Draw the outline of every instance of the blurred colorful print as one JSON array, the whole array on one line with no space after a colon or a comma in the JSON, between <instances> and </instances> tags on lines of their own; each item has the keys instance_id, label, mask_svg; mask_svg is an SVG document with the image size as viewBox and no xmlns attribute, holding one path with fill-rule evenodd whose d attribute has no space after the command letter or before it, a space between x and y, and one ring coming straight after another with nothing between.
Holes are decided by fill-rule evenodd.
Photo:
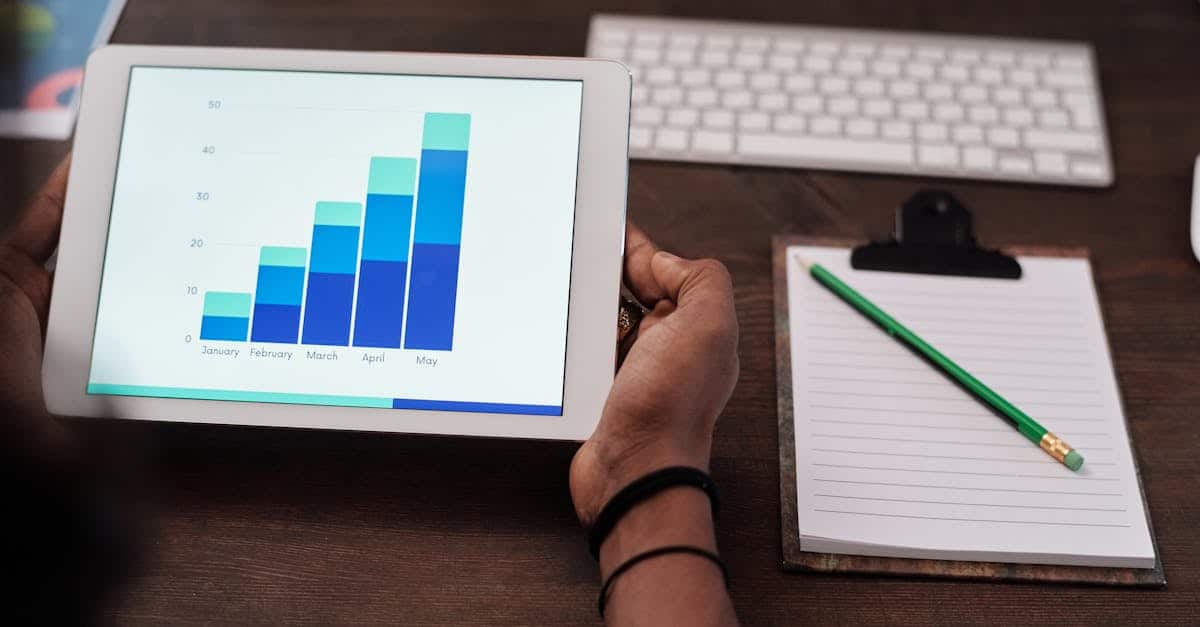
<instances>
[{"instance_id":1,"label":"blurred colorful print","mask_svg":"<svg viewBox=\"0 0 1200 627\"><path fill-rule=\"evenodd\" d=\"M107 32L98 37L113 0L19 0L0 3L0 109L54 110L69 108L82 78L82 68L90 51L99 38L107 38Z\"/></svg>"}]
</instances>

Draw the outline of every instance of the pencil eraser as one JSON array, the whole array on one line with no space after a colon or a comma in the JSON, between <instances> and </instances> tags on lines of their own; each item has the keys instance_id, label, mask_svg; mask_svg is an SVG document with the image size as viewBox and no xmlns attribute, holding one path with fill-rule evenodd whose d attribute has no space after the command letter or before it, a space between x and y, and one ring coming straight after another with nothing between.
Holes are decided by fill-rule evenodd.
<instances>
[{"instance_id":1,"label":"pencil eraser","mask_svg":"<svg viewBox=\"0 0 1200 627\"><path fill-rule=\"evenodd\" d=\"M1077 471L1082 466L1084 459L1081 455L1074 450L1072 450L1064 457L1064 464L1073 471Z\"/></svg>"}]
</instances>

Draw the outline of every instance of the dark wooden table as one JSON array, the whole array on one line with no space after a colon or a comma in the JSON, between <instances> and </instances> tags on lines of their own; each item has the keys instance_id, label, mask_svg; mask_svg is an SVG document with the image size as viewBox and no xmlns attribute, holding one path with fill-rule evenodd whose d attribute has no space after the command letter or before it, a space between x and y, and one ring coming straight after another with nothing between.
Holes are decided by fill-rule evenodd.
<instances>
[{"instance_id":1,"label":"dark wooden table","mask_svg":"<svg viewBox=\"0 0 1200 627\"><path fill-rule=\"evenodd\" d=\"M1191 0L940 1L936 0L611 2L460 0L403 3L386 0L131 0L114 38L118 42L567 55L583 54L590 13L619 11L1088 40L1097 47L1118 177L1115 187L1098 191L851 174L637 162L631 164L630 214L664 245L687 255L718 257L734 272L742 337L742 378L719 426L713 471L725 494L718 535L733 577L733 597L745 623L860 622L1112 622L1196 622L1200 609L1200 268L1189 252L1188 225L1192 162L1200 148L1200 8ZM978 235L987 243L1090 246L1110 339L1169 584L1164 591L785 574L781 572L776 418L769 238L775 232L859 238L887 235L892 207L918 187L934 184L950 189L976 210ZM110 610L119 622L189 622L594 623L595 571L572 513L565 478L574 446L438 438L164 425L91 424L141 452L149 479L147 558ZM68 148L66 144L0 141L0 192L13 201L26 196Z\"/></svg>"}]
</instances>

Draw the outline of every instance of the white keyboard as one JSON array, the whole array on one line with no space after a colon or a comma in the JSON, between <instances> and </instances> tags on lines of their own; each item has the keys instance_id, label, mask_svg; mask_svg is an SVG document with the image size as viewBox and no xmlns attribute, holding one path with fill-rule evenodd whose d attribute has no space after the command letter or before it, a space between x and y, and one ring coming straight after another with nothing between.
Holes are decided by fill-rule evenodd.
<instances>
[{"instance_id":1,"label":"white keyboard","mask_svg":"<svg viewBox=\"0 0 1200 627\"><path fill-rule=\"evenodd\" d=\"M633 158L811 168L1106 187L1114 180L1094 53L1088 44L844 29L598 15L592 19L587 55L623 61L634 75L629 153Z\"/></svg>"}]
</instances>

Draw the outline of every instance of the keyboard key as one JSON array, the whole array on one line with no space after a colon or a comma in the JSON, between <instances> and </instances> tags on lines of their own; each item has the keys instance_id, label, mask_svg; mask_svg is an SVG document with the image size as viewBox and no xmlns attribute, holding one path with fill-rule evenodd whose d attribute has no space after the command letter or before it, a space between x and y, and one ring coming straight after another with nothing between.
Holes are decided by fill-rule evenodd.
<instances>
[{"instance_id":1,"label":"keyboard key","mask_svg":"<svg viewBox=\"0 0 1200 627\"><path fill-rule=\"evenodd\" d=\"M924 90L926 98L935 101L950 101L953 97L954 89L950 84L944 83L927 83Z\"/></svg>"},{"instance_id":2,"label":"keyboard key","mask_svg":"<svg viewBox=\"0 0 1200 627\"><path fill-rule=\"evenodd\" d=\"M987 136L988 142L994 146L1003 147L1016 147L1019 142L1019 136L1015 129L1000 127L988 129Z\"/></svg>"},{"instance_id":3,"label":"keyboard key","mask_svg":"<svg viewBox=\"0 0 1200 627\"><path fill-rule=\"evenodd\" d=\"M854 58L843 59L837 63L837 69L838 75L856 77L865 75L867 71L867 66L865 60Z\"/></svg>"},{"instance_id":4,"label":"keyboard key","mask_svg":"<svg viewBox=\"0 0 1200 627\"><path fill-rule=\"evenodd\" d=\"M1052 107L1057 105L1058 101L1057 95L1054 91L1043 89L1037 89L1029 91L1028 98L1030 105L1037 107Z\"/></svg>"},{"instance_id":5,"label":"keyboard key","mask_svg":"<svg viewBox=\"0 0 1200 627\"><path fill-rule=\"evenodd\" d=\"M754 131L765 130L769 128L770 120L769 115L759 112L749 112L738 115L738 128L744 131Z\"/></svg>"},{"instance_id":6,"label":"keyboard key","mask_svg":"<svg viewBox=\"0 0 1200 627\"><path fill-rule=\"evenodd\" d=\"M631 126L629 137L629 143L631 148L642 149L647 148L651 145L652 131L649 127Z\"/></svg>"},{"instance_id":7,"label":"keyboard key","mask_svg":"<svg viewBox=\"0 0 1200 627\"><path fill-rule=\"evenodd\" d=\"M1047 86L1064 89L1073 89L1084 88L1090 86L1090 79L1089 75L1083 72L1069 71L1047 71L1042 74L1042 82Z\"/></svg>"},{"instance_id":8,"label":"keyboard key","mask_svg":"<svg viewBox=\"0 0 1200 627\"><path fill-rule=\"evenodd\" d=\"M1059 68L1066 70L1080 71L1080 72L1088 70L1088 62L1086 57L1073 54L1059 54L1054 59L1054 65Z\"/></svg>"},{"instance_id":9,"label":"keyboard key","mask_svg":"<svg viewBox=\"0 0 1200 627\"><path fill-rule=\"evenodd\" d=\"M921 80L929 80L933 78L935 73L934 66L928 63L920 62L911 62L906 64L905 71L905 75L911 78Z\"/></svg>"},{"instance_id":10,"label":"keyboard key","mask_svg":"<svg viewBox=\"0 0 1200 627\"><path fill-rule=\"evenodd\" d=\"M680 83L685 86L694 87L708 85L712 78L709 70L701 68L684 69L680 74Z\"/></svg>"},{"instance_id":11,"label":"keyboard key","mask_svg":"<svg viewBox=\"0 0 1200 627\"><path fill-rule=\"evenodd\" d=\"M597 41L604 44L613 45L625 45L630 39L630 33L626 30L614 28L603 28L594 33Z\"/></svg>"},{"instance_id":12,"label":"keyboard key","mask_svg":"<svg viewBox=\"0 0 1200 627\"><path fill-rule=\"evenodd\" d=\"M751 107L753 100L753 94L748 91L743 91L724 92L722 96L722 105L727 108L734 109L746 109Z\"/></svg>"},{"instance_id":13,"label":"keyboard key","mask_svg":"<svg viewBox=\"0 0 1200 627\"><path fill-rule=\"evenodd\" d=\"M1030 148L1037 149L1041 148L1080 152L1095 152L1101 150L1102 145L1098 136L1092 133L1084 133L1065 131L1056 131L1037 129L1027 129L1024 134L1025 144Z\"/></svg>"},{"instance_id":14,"label":"keyboard key","mask_svg":"<svg viewBox=\"0 0 1200 627\"><path fill-rule=\"evenodd\" d=\"M699 61L702 66L713 68L720 68L729 66L730 62L730 56L729 51L709 48L705 50L701 53Z\"/></svg>"},{"instance_id":15,"label":"keyboard key","mask_svg":"<svg viewBox=\"0 0 1200 627\"><path fill-rule=\"evenodd\" d=\"M1065 176L1068 170L1066 154L1059 152L1055 152L1039 151L1034 154L1034 159L1035 167L1038 173L1056 176Z\"/></svg>"},{"instance_id":16,"label":"keyboard key","mask_svg":"<svg viewBox=\"0 0 1200 627\"><path fill-rule=\"evenodd\" d=\"M869 42L852 42L847 45L846 50L846 54L850 57L863 58L873 56L877 48L876 44Z\"/></svg>"},{"instance_id":17,"label":"keyboard key","mask_svg":"<svg viewBox=\"0 0 1200 627\"><path fill-rule=\"evenodd\" d=\"M692 141L693 149L705 153L730 153L733 149L734 139L732 133L706 130L698 130L693 134Z\"/></svg>"},{"instance_id":18,"label":"keyboard key","mask_svg":"<svg viewBox=\"0 0 1200 627\"><path fill-rule=\"evenodd\" d=\"M935 120L946 122L956 122L964 119L965 111L961 104L954 103L944 103L937 105L934 109L933 116Z\"/></svg>"},{"instance_id":19,"label":"keyboard key","mask_svg":"<svg viewBox=\"0 0 1200 627\"><path fill-rule=\"evenodd\" d=\"M677 74L674 68L666 67L654 67L647 72L645 82L654 85L662 85L673 84L676 80Z\"/></svg>"},{"instance_id":20,"label":"keyboard key","mask_svg":"<svg viewBox=\"0 0 1200 627\"><path fill-rule=\"evenodd\" d=\"M993 89L993 99L997 104L1008 105L1015 105L1021 103L1021 92L1019 89L1010 87L998 87Z\"/></svg>"},{"instance_id":21,"label":"keyboard key","mask_svg":"<svg viewBox=\"0 0 1200 627\"><path fill-rule=\"evenodd\" d=\"M1069 117L1066 112L1059 110L1045 110L1038 113L1038 122L1040 126L1050 128L1066 128L1069 124Z\"/></svg>"},{"instance_id":22,"label":"keyboard key","mask_svg":"<svg viewBox=\"0 0 1200 627\"><path fill-rule=\"evenodd\" d=\"M912 125L907 122L895 121L885 122L882 126L882 134L885 138L892 139L910 139L912 136Z\"/></svg>"},{"instance_id":23,"label":"keyboard key","mask_svg":"<svg viewBox=\"0 0 1200 627\"><path fill-rule=\"evenodd\" d=\"M870 78L862 78L854 81L854 93L861 97L866 97L883 96L885 87L884 82L878 79Z\"/></svg>"},{"instance_id":24,"label":"keyboard key","mask_svg":"<svg viewBox=\"0 0 1200 627\"><path fill-rule=\"evenodd\" d=\"M901 72L901 68L900 64L894 61L886 60L881 60L873 63L871 67L873 73L877 76L888 78L892 78L900 76Z\"/></svg>"},{"instance_id":25,"label":"keyboard key","mask_svg":"<svg viewBox=\"0 0 1200 627\"><path fill-rule=\"evenodd\" d=\"M1102 180L1107 177L1107 169L1102 163L1092 160L1078 160L1071 163L1071 172L1074 176L1087 179Z\"/></svg>"},{"instance_id":26,"label":"keyboard key","mask_svg":"<svg viewBox=\"0 0 1200 627\"><path fill-rule=\"evenodd\" d=\"M995 160L996 156L995 152L992 148L984 147L968 147L963 150L963 161L966 168L976 170L993 170L995 166Z\"/></svg>"},{"instance_id":27,"label":"keyboard key","mask_svg":"<svg viewBox=\"0 0 1200 627\"><path fill-rule=\"evenodd\" d=\"M688 105L696 107L709 107L715 105L718 101L718 92L710 88L701 88L703 89L690 90L687 94L686 99Z\"/></svg>"},{"instance_id":28,"label":"keyboard key","mask_svg":"<svg viewBox=\"0 0 1200 627\"><path fill-rule=\"evenodd\" d=\"M657 149L670 151L684 151L687 147L687 132L681 129L667 128L660 128L657 132L655 138L655 146Z\"/></svg>"},{"instance_id":29,"label":"keyboard key","mask_svg":"<svg viewBox=\"0 0 1200 627\"><path fill-rule=\"evenodd\" d=\"M999 159L998 163L999 169L1003 172L1018 174L1029 174L1032 170L1032 163L1029 158L1017 156L1004 156Z\"/></svg>"},{"instance_id":30,"label":"keyboard key","mask_svg":"<svg viewBox=\"0 0 1200 627\"><path fill-rule=\"evenodd\" d=\"M695 50L688 48L672 48L667 50L666 59L667 63L678 66L686 66L690 65L694 62Z\"/></svg>"},{"instance_id":31,"label":"keyboard key","mask_svg":"<svg viewBox=\"0 0 1200 627\"><path fill-rule=\"evenodd\" d=\"M899 112L899 116L904 119L911 120L923 120L928 118L929 114L929 105L924 102L905 102L900 105Z\"/></svg>"},{"instance_id":32,"label":"keyboard key","mask_svg":"<svg viewBox=\"0 0 1200 627\"><path fill-rule=\"evenodd\" d=\"M1033 124L1033 112L1026 108L1021 108L1008 108L1004 110L1003 115L1004 122L1009 126L1022 128Z\"/></svg>"},{"instance_id":33,"label":"keyboard key","mask_svg":"<svg viewBox=\"0 0 1200 627\"><path fill-rule=\"evenodd\" d=\"M636 85L632 88L631 95L631 101L634 105L646 103L649 98L649 88L642 85Z\"/></svg>"},{"instance_id":34,"label":"keyboard key","mask_svg":"<svg viewBox=\"0 0 1200 627\"><path fill-rule=\"evenodd\" d=\"M794 72L799 66L799 62L796 56L785 54L774 54L768 58L768 67L773 70L781 72Z\"/></svg>"},{"instance_id":35,"label":"keyboard key","mask_svg":"<svg viewBox=\"0 0 1200 627\"><path fill-rule=\"evenodd\" d=\"M982 59L982 54L980 50L972 48L960 48L951 51L951 60L957 63L967 65L973 65L979 63Z\"/></svg>"},{"instance_id":36,"label":"keyboard key","mask_svg":"<svg viewBox=\"0 0 1200 627\"><path fill-rule=\"evenodd\" d=\"M801 74L788 76L785 80L785 89L792 93L804 93L814 91L816 82L812 76Z\"/></svg>"},{"instance_id":37,"label":"keyboard key","mask_svg":"<svg viewBox=\"0 0 1200 627\"><path fill-rule=\"evenodd\" d=\"M813 42L810 48L810 53L821 56L831 56L836 55L840 48L840 44L838 42L829 40L818 40Z\"/></svg>"},{"instance_id":38,"label":"keyboard key","mask_svg":"<svg viewBox=\"0 0 1200 627\"><path fill-rule=\"evenodd\" d=\"M775 40L775 49L778 53L793 55L803 52L806 46L806 42L802 38L788 37Z\"/></svg>"},{"instance_id":39,"label":"keyboard key","mask_svg":"<svg viewBox=\"0 0 1200 627\"><path fill-rule=\"evenodd\" d=\"M1003 80L1003 75L1000 70L985 66L975 68L975 80L980 83L991 85L1000 84Z\"/></svg>"},{"instance_id":40,"label":"keyboard key","mask_svg":"<svg viewBox=\"0 0 1200 627\"><path fill-rule=\"evenodd\" d=\"M787 95L780 93L768 93L760 96L758 102L759 109L769 112L776 112L788 109L789 99Z\"/></svg>"},{"instance_id":41,"label":"keyboard key","mask_svg":"<svg viewBox=\"0 0 1200 627\"><path fill-rule=\"evenodd\" d=\"M625 56L624 51L625 51L624 47L618 46L600 46L593 50L589 56L596 58L602 58L622 60Z\"/></svg>"},{"instance_id":42,"label":"keyboard key","mask_svg":"<svg viewBox=\"0 0 1200 627\"><path fill-rule=\"evenodd\" d=\"M819 85L819 91L827 95L838 95L848 93L850 84L848 79L835 76L821 78Z\"/></svg>"},{"instance_id":43,"label":"keyboard key","mask_svg":"<svg viewBox=\"0 0 1200 627\"><path fill-rule=\"evenodd\" d=\"M833 98L829 102L829 112L842 117L858 114L859 102L856 98L850 97Z\"/></svg>"},{"instance_id":44,"label":"keyboard key","mask_svg":"<svg viewBox=\"0 0 1200 627\"><path fill-rule=\"evenodd\" d=\"M969 118L972 122L979 124L990 124L998 122L999 118L999 111L994 107L988 105L971 107L968 112Z\"/></svg>"},{"instance_id":45,"label":"keyboard key","mask_svg":"<svg viewBox=\"0 0 1200 627\"><path fill-rule=\"evenodd\" d=\"M824 116L818 117L812 119L810 127L813 134L818 135L832 135L841 133L841 121L837 118Z\"/></svg>"},{"instance_id":46,"label":"keyboard key","mask_svg":"<svg viewBox=\"0 0 1200 627\"><path fill-rule=\"evenodd\" d=\"M699 112L694 109L674 109L667 112L667 124L671 126L686 127L693 127L698 125L699 121Z\"/></svg>"},{"instance_id":47,"label":"keyboard key","mask_svg":"<svg viewBox=\"0 0 1200 627\"><path fill-rule=\"evenodd\" d=\"M939 46L930 46L919 46L916 50L916 57L921 60L933 62L940 62L946 59L946 50Z\"/></svg>"},{"instance_id":48,"label":"keyboard key","mask_svg":"<svg viewBox=\"0 0 1200 627\"><path fill-rule=\"evenodd\" d=\"M699 45L700 41L699 35L692 33L675 32L668 35L668 45L675 48L685 48L694 49Z\"/></svg>"},{"instance_id":49,"label":"keyboard key","mask_svg":"<svg viewBox=\"0 0 1200 627\"><path fill-rule=\"evenodd\" d=\"M833 64L831 60L827 57L813 56L805 56L803 63L803 67L806 71L818 74L827 74L832 70Z\"/></svg>"},{"instance_id":50,"label":"keyboard key","mask_svg":"<svg viewBox=\"0 0 1200 627\"><path fill-rule=\"evenodd\" d=\"M644 64L658 64L662 56L660 48L635 48L630 57L633 62Z\"/></svg>"},{"instance_id":51,"label":"keyboard key","mask_svg":"<svg viewBox=\"0 0 1200 627\"><path fill-rule=\"evenodd\" d=\"M883 46L881 51L880 56L890 59L894 59L898 60L907 59L911 53L911 49L909 46L900 44L888 44Z\"/></svg>"},{"instance_id":52,"label":"keyboard key","mask_svg":"<svg viewBox=\"0 0 1200 627\"><path fill-rule=\"evenodd\" d=\"M943 80L959 83L965 82L969 80L969 70L967 66L961 65L947 65L941 67L940 76Z\"/></svg>"},{"instance_id":53,"label":"keyboard key","mask_svg":"<svg viewBox=\"0 0 1200 627\"><path fill-rule=\"evenodd\" d=\"M717 87L724 89L728 89L743 86L746 81L746 77L744 73L738 70L723 70L716 73L714 82Z\"/></svg>"},{"instance_id":54,"label":"keyboard key","mask_svg":"<svg viewBox=\"0 0 1200 627\"><path fill-rule=\"evenodd\" d=\"M658 105L669 106L681 104L683 100L683 89L676 87L663 87L654 90L652 93L652 101Z\"/></svg>"},{"instance_id":55,"label":"keyboard key","mask_svg":"<svg viewBox=\"0 0 1200 627\"><path fill-rule=\"evenodd\" d=\"M764 63L764 57L762 53L758 52L743 52L735 53L733 61L734 66L743 69L751 70L761 68Z\"/></svg>"},{"instance_id":56,"label":"keyboard key","mask_svg":"<svg viewBox=\"0 0 1200 627\"><path fill-rule=\"evenodd\" d=\"M705 128L714 129L728 129L732 128L734 120L734 116L733 112L725 110L711 110L705 111L702 115L702 123Z\"/></svg>"},{"instance_id":57,"label":"keyboard key","mask_svg":"<svg viewBox=\"0 0 1200 627\"><path fill-rule=\"evenodd\" d=\"M984 140L984 133L981 127L973 125L958 125L954 127L952 134L954 142L958 144L981 144Z\"/></svg>"},{"instance_id":58,"label":"keyboard key","mask_svg":"<svg viewBox=\"0 0 1200 627\"><path fill-rule=\"evenodd\" d=\"M769 47L770 41L767 37L756 35L747 35L741 37L739 43L741 49L748 51L763 52Z\"/></svg>"},{"instance_id":59,"label":"keyboard key","mask_svg":"<svg viewBox=\"0 0 1200 627\"><path fill-rule=\"evenodd\" d=\"M878 124L875 120L865 119L854 119L847 122L846 127L846 134L852 137L868 138L876 136L878 129Z\"/></svg>"},{"instance_id":60,"label":"keyboard key","mask_svg":"<svg viewBox=\"0 0 1200 627\"><path fill-rule=\"evenodd\" d=\"M891 100L879 99L873 99L865 102L863 110L866 115L874 117L886 118L891 117L894 113L894 104Z\"/></svg>"},{"instance_id":61,"label":"keyboard key","mask_svg":"<svg viewBox=\"0 0 1200 627\"><path fill-rule=\"evenodd\" d=\"M1051 62L1050 55L1045 53L1030 52L1021 54L1019 58L1019 62L1023 67L1032 68L1045 68L1050 66Z\"/></svg>"},{"instance_id":62,"label":"keyboard key","mask_svg":"<svg viewBox=\"0 0 1200 627\"><path fill-rule=\"evenodd\" d=\"M648 30L644 31L638 31L634 33L634 43L638 45L647 46L661 46L665 40L664 33L657 31Z\"/></svg>"},{"instance_id":63,"label":"keyboard key","mask_svg":"<svg viewBox=\"0 0 1200 627\"><path fill-rule=\"evenodd\" d=\"M657 107L651 106L634 107L631 118L634 124L652 126L656 126L662 123L664 116L663 110Z\"/></svg>"},{"instance_id":64,"label":"keyboard key","mask_svg":"<svg viewBox=\"0 0 1200 627\"><path fill-rule=\"evenodd\" d=\"M1097 125L1097 118L1093 109L1077 109L1073 111L1075 126L1081 129L1095 129Z\"/></svg>"},{"instance_id":65,"label":"keyboard key","mask_svg":"<svg viewBox=\"0 0 1200 627\"><path fill-rule=\"evenodd\" d=\"M950 145L918 145L918 160L921 165L937 167L958 167L958 151L957 147Z\"/></svg>"},{"instance_id":66,"label":"keyboard key","mask_svg":"<svg viewBox=\"0 0 1200 627\"><path fill-rule=\"evenodd\" d=\"M963 102L970 103L982 103L988 101L988 92L986 88L978 85L964 85L959 90L959 97Z\"/></svg>"},{"instance_id":67,"label":"keyboard key","mask_svg":"<svg viewBox=\"0 0 1200 627\"><path fill-rule=\"evenodd\" d=\"M994 49L987 52L985 58L986 62L990 65L1004 67L1010 66L1016 63L1016 54L1010 50L1002 50Z\"/></svg>"},{"instance_id":68,"label":"keyboard key","mask_svg":"<svg viewBox=\"0 0 1200 627\"><path fill-rule=\"evenodd\" d=\"M735 40L732 35L724 34L718 34L714 33L706 36L703 45L708 48L713 49L727 50L735 46Z\"/></svg>"},{"instance_id":69,"label":"keyboard key","mask_svg":"<svg viewBox=\"0 0 1200 627\"><path fill-rule=\"evenodd\" d=\"M894 81L889 84L889 94L894 98L900 99L915 98L918 93L919 87L916 82L904 80Z\"/></svg>"},{"instance_id":70,"label":"keyboard key","mask_svg":"<svg viewBox=\"0 0 1200 627\"><path fill-rule=\"evenodd\" d=\"M942 142L948 140L948 129L946 125L935 123L924 123L917 126L917 135L920 140L928 142Z\"/></svg>"},{"instance_id":71,"label":"keyboard key","mask_svg":"<svg viewBox=\"0 0 1200 627\"><path fill-rule=\"evenodd\" d=\"M1036 73L1030 70L1016 69L1009 72L1009 79L1012 84L1016 86L1028 87L1035 85L1037 81L1036 77Z\"/></svg>"},{"instance_id":72,"label":"keyboard key","mask_svg":"<svg viewBox=\"0 0 1200 627\"><path fill-rule=\"evenodd\" d=\"M806 117L798 115L787 114L781 115L775 117L775 127L777 131L785 133L796 133L804 131L806 127Z\"/></svg>"},{"instance_id":73,"label":"keyboard key","mask_svg":"<svg viewBox=\"0 0 1200 627\"><path fill-rule=\"evenodd\" d=\"M820 161L835 160L845 162L869 163L887 165L910 165L913 161L913 149L911 144L880 141L837 138L791 137L766 134L744 134L739 138L738 151L742 155L775 158L808 159Z\"/></svg>"},{"instance_id":74,"label":"keyboard key","mask_svg":"<svg viewBox=\"0 0 1200 627\"><path fill-rule=\"evenodd\" d=\"M813 95L798 96L793 99L793 109L798 112L803 113L817 113L823 111L824 107L824 100L821 96Z\"/></svg>"},{"instance_id":75,"label":"keyboard key","mask_svg":"<svg viewBox=\"0 0 1200 627\"><path fill-rule=\"evenodd\" d=\"M778 74L766 72L760 72L750 76L750 85L753 89L761 91L772 90L777 89L781 82L780 76Z\"/></svg>"}]
</instances>

